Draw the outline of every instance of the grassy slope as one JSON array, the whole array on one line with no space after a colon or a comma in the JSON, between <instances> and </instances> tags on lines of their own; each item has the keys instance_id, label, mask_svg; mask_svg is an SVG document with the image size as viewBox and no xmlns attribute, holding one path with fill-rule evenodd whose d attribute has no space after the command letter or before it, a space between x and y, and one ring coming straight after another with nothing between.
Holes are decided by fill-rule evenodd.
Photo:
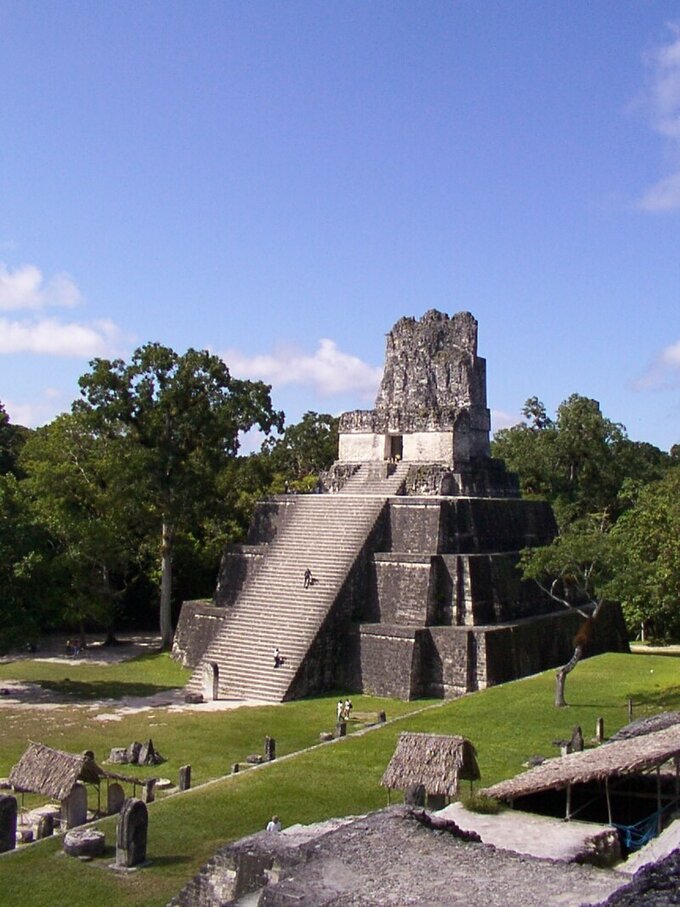
<instances>
[{"instance_id":1,"label":"grassy slope","mask_svg":"<svg viewBox=\"0 0 680 907\"><path fill-rule=\"evenodd\" d=\"M286 824L315 821L329 816L360 812L384 805L387 796L378 781L393 751L398 733L403 729L465 734L477 745L483 785L516 773L529 755L554 755L553 738L568 736L574 724L582 724L586 740L594 730L596 718L602 716L609 734L627 721L627 696L633 696L637 715L680 707L680 666L675 659L656 656L606 655L579 665L567 684L568 711L552 707L552 673L545 674L469 696L401 719L378 730L315 749L151 805L150 811L149 856L154 864L147 869L120 878L104 869L103 860L84 865L61 855L57 839L0 858L0 875L5 883L6 905L53 905L55 889L64 903L83 904L96 900L97 905L164 905L221 843L262 828L270 813L277 812ZM333 697L281 706L197 716L185 713L169 725L166 748L178 752L177 764L192 760L184 755L197 746L205 751L203 777L210 775L209 765L229 763L244 756L243 748L235 758L231 753L247 742L260 741L266 732L288 737L289 751L318 737L319 728L332 724ZM114 822L106 819L107 843L114 843ZM409 704L390 703L387 708L389 718ZM127 721L117 727L118 738L129 738ZM369 706L357 696L356 706ZM158 746L164 750L159 728Z\"/></svg>"}]
</instances>

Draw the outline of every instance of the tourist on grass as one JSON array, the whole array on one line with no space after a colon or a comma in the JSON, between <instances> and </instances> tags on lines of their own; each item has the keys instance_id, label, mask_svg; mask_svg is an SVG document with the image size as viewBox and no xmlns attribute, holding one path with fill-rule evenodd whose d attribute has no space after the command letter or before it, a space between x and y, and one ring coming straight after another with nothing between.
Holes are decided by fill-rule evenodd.
<instances>
[{"instance_id":1,"label":"tourist on grass","mask_svg":"<svg viewBox=\"0 0 680 907\"><path fill-rule=\"evenodd\" d=\"M273 815L266 827L266 832L280 832L282 829L282 825L277 815Z\"/></svg>"}]
</instances>

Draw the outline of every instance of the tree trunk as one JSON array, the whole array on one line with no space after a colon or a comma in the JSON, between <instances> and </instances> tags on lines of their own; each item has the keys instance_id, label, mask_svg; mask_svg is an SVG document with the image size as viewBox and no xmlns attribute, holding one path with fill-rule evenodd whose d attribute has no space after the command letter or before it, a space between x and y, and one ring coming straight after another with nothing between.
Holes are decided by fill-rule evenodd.
<instances>
[{"instance_id":1,"label":"tree trunk","mask_svg":"<svg viewBox=\"0 0 680 907\"><path fill-rule=\"evenodd\" d=\"M582 657L583 653L583 646L577 644L571 657L568 662L556 671L555 707L566 707L567 705L564 695L564 690L567 676L575 667Z\"/></svg>"},{"instance_id":2,"label":"tree trunk","mask_svg":"<svg viewBox=\"0 0 680 907\"><path fill-rule=\"evenodd\" d=\"M162 527L161 568L160 611L160 624L161 646L163 652L171 649L173 637L171 597L172 587L172 566L173 544L174 540L172 527L164 519Z\"/></svg>"}]
</instances>

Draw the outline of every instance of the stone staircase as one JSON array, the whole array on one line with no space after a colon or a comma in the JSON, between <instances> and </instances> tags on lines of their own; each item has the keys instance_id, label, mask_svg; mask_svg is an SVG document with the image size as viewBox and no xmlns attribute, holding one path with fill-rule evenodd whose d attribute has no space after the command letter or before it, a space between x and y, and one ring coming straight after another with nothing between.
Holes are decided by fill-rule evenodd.
<instances>
[{"instance_id":1,"label":"stone staircase","mask_svg":"<svg viewBox=\"0 0 680 907\"><path fill-rule=\"evenodd\" d=\"M204 654L187 685L186 692L203 693L206 670L210 675L211 665L217 665L217 691L220 698L283 701L322 625L332 608L389 496L400 493L408 468L405 464L391 465L392 475L380 477L370 464L364 464L339 493L296 497L267 552L259 569L247 582L225 620L223 626ZM303 580L306 567L312 571L313 583L305 590ZM285 661L275 669L273 655L276 647Z\"/></svg>"}]
</instances>

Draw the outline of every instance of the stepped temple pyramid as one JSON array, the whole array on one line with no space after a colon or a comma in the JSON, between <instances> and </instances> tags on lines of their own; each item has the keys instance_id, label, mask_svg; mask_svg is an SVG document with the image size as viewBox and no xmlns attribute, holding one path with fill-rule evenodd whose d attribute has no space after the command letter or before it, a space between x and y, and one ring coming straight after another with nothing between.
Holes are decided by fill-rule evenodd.
<instances>
[{"instance_id":1,"label":"stepped temple pyramid","mask_svg":"<svg viewBox=\"0 0 680 907\"><path fill-rule=\"evenodd\" d=\"M326 690L359 691L398 698L451 697L564 664L573 650L573 638L582 620L578 613L559 607L533 584L522 582L516 567L521 548L549 543L557 530L548 502L521 500L516 477L490 456L485 361L477 355L477 321L466 311L450 317L432 309L420 319L402 318L388 335L384 373L374 410L347 412L340 417L338 461L321 480L319 494L277 496L257 505L246 545L230 545L223 555L214 600L185 602L177 630L174 654L194 669L186 691L194 697L283 701ZM627 648L624 629L613 610L611 619L599 626L591 651Z\"/></svg>"}]
</instances>

